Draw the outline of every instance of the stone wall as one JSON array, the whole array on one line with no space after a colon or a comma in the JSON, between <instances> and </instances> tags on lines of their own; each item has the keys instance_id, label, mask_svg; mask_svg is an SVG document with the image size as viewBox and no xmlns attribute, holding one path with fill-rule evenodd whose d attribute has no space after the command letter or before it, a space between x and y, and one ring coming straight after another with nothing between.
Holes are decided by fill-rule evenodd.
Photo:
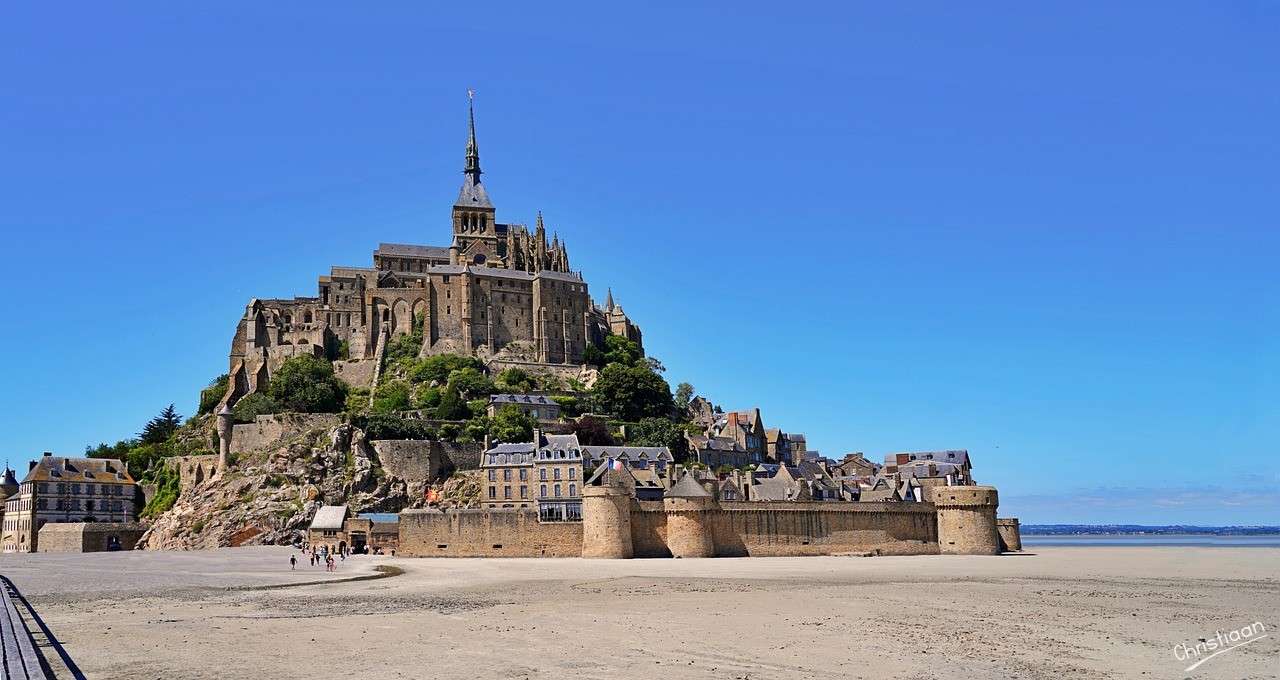
<instances>
[{"instance_id":1,"label":"stone wall","mask_svg":"<svg viewBox=\"0 0 1280 680\"><path fill-rule=\"evenodd\" d=\"M730 502L709 513L717 556L767 556L826 555L851 552L898 555L919 554L936 554L938 550L935 507L926 503Z\"/></svg>"},{"instance_id":2,"label":"stone wall","mask_svg":"<svg viewBox=\"0 0 1280 680\"><path fill-rule=\"evenodd\" d=\"M103 552L109 549L112 537L116 539L120 550L132 550L144 532L146 527L137 523L48 523L40 528L38 542L39 552L60 553Z\"/></svg>"},{"instance_id":3,"label":"stone wall","mask_svg":"<svg viewBox=\"0 0 1280 680\"><path fill-rule=\"evenodd\" d=\"M342 416L338 414L315 414L283 413L258 416L254 423L234 425L230 450L233 455L275 448L309 431L319 429L331 429L342 422Z\"/></svg>"},{"instance_id":4,"label":"stone wall","mask_svg":"<svg viewBox=\"0 0 1280 680\"><path fill-rule=\"evenodd\" d=\"M400 513L399 554L420 557L579 557L582 553L582 523L539 523L537 510L521 509L496 510L407 510Z\"/></svg>"},{"instance_id":5,"label":"stone wall","mask_svg":"<svg viewBox=\"0 0 1280 680\"><path fill-rule=\"evenodd\" d=\"M336 376L349 386L359 388L368 388L372 386L375 369L377 365L375 361L367 360L339 360L333 362L334 371Z\"/></svg>"},{"instance_id":6,"label":"stone wall","mask_svg":"<svg viewBox=\"0 0 1280 680\"><path fill-rule=\"evenodd\" d=\"M453 470L475 470L479 468L481 459L484 449L483 443L433 442L437 445L441 458L441 466L442 474L447 474Z\"/></svg>"},{"instance_id":7,"label":"stone wall","mask_svg":"<svg viewBox=\"0 0 1280 680\"><path fill-rule=\"evenodd\" d=\"M164 459L164 464L171 469L179 472L180 490L183 492L213 476L217 472L218 455L199 455L197 456L175 456Z\"/></svg>"},{"instance_id":8,"label":"stone wall","mask_svg":"<svg viewBox=\"0 0 1280 680\"><path fill-rule=\"evenodd\" d=\"M410 481L434 481L440 476L443 456L438 450L438 442L419 440L375 440L370 442L377 454L379 462L387 475Z\"/></svg>"}]
</instances>

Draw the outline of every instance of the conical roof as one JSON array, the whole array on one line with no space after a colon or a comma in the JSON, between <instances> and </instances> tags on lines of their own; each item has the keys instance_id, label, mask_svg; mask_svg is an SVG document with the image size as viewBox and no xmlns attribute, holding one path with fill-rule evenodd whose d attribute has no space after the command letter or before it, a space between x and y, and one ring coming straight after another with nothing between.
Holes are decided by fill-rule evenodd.
<instances>
[{"instance_id":1,"label":"conical roof","mask_svg":"<svg viewBox=\"0 0 1280 680\"><path fill-rule=\"evenodd\" d=\"M683 498L690 498L709 497L711 494L704 489L697 481L693 473L687 473L666 492L666 497Z\"/></svg>"}]
</instances>

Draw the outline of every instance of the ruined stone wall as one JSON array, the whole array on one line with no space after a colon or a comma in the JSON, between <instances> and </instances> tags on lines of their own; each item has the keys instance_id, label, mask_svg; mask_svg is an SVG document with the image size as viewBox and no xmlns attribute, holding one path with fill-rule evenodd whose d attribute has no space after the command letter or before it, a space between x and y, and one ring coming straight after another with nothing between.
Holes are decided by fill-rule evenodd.
<instances>
[{"instance_id":1,"label":"ruined stone wall","mask_svg":"<svg viewBox=\"0 0 1280 680\"><path fill-rule=\"evenodd\" d=\"M498 510L407 510L400 513L399 555L422 557L577 557L582 555L582 523L539 523L537 511L528 509L502 509Z\"/></svg>"},{"instance_id":2,"label":"ruined stone wall","mask_svg":"<svg viewBox=\"0 0 1280 680\"><path fill-rule=\"evenodd\" d=\"M132 550L146 529L143 525L136 523L47 523L39 530L38 546L39 552L58 553L102 552L108 550L112 536L118 541L120 550Z\"/></svg>"},{"instance_id":3,"label":"ruined stone wall","mask_svg":"<svg viewBox=\"0 0 1280 680\"><path fill-rule=\"evenodd\" d=\"M317 429L331 429L341 423L342 416L338 414L308 414L285 413L258 416L254 423L234 425L230 450L233 455L275 448L309 431Z\"/></svg>"},{"instance_id":4,"label":"ruined stone wall","mask_svg":"<svg viewBox=\"0 0 1280 680\"><path fill-rule=\"evenodd\" d=\"M164 464L172 470L178 471L180 491L185 492L193 486L201 483L216 474L218 461L218 455L198 455L196 456L177 456L164 459Z\"/></svg>"}]
</instances>

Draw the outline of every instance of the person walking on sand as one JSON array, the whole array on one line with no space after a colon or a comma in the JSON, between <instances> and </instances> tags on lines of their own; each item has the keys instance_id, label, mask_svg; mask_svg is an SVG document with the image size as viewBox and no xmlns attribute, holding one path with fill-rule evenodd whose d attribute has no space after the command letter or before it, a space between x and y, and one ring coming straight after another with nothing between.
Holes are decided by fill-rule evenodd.
<instances>
[{"instance_id":1,"label":"person walking on sand","mask_svg":"<svg viewBox=\"0 0 1280 680\"><path fill-rule=\"evenodd\" d=\"M295 556L291 554L290 559L291 570L296 570L296 561L297 563L296 556Z\"/></svg>"}]
</instances>

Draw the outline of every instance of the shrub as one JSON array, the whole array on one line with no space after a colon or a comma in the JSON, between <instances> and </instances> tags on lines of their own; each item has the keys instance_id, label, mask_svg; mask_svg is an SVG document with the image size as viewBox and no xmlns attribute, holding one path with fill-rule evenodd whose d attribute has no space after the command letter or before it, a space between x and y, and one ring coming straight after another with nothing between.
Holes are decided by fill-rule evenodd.
<instances>
[{"instance_id":1,"label":"shrub","mask_svg":"<svg viewBox=\"0 0 1280 680\"><path fill-rule=\"evenodd\" d=\"M403 380L391 380L382 382L375 390L371 409L375 413L386 413L409 410L411 406L410 395L410 387L408 382Z\"/></svg>"},{"instance_id":2,"label":"shrub","mask_svg":"<svg viewBox=\"0 0 1280 680\"><path fill-rule=\"evenodd\" d=\"M155 473L153 480L157 485L157 489L151 500L146 505L140 514L144 518L154 518L169 510L177 500L180 491L179 482L179 476L176 470L161 466Z\"/></svg>"},{"instance_id":3,"label":"shrub","mask_svg":"<svg viewBox=\"0 0 1280 680\"><path fill-rule=\"evenodd\" d=\"M517 368L509 368L500 372L494 382L497 390L501 392L510 393L525 393L535 388L535 381L528 373L521 369Z\"/></svg>"},{"instance_id":4,"label":"shrub","mask_svg":"<svg viewBox=\"0 0 1280 680\"><path fill-rule=\"evenodd\" d=\"M279 404L269 396L260 392L255 392L238 400L232 410L234 421L240 423L252 423L258 415L272 414L280 411Z\"/></svg>"},{"instance_id":5,"label":"shrub","mask_svg":"<svg viewBox=\"0 0 1280 680\"><path fill-rule=\"evenodd\" d=\"M308 413L327 413L338 412L344 406L345 388L335 376L331 362L309 355L290 357L271 378L266 392L281 408L288 411Z\"/></svg>"},{"instance_id":6,"label":"shrub","mask_svg":"<svg viewBox=\"0 0 1280 680\"><path fill-rule=\"evenodd\" d=\"M370 440L387 439L401 439L432 440L436 438L437 433L429 424L423 421L403 418L391 415L381 414L375 414L354 419L354 424L365 432L366 437Z\"/></svg>"},{"instance_id":7,"label":"shrub","mask_svg":"<svg viewBox=\"0 0 1280 680\"><path fill-rule=\"evenodd\" d=\"M453 371L449 374L447 383L450 388L456 390L463 398L470 399L489 395L494 392L494 383L483 373L478 369L468 366Z\"/></svg>"},{"instance_id":8,"label":"shrub","mask_svg":"<svg viewBox=\"0 0 1280 680\"><path fill-rule=\"evenodd\" d=\"M447 382L452 372L466 368L471 368L481 372L485 368L483 362L473 357L467 357L450 354L441 354L426 357L408 362L408 366L405 372L408 379L413 383L427 383L434 382L441 386Z\"/></svg>"},{"instance_id":9,"label":"shrub","mask_svg":"<svg viewBox=\"0 0 1280 680\"><path fill-rule=\"evenodd\" d=\"M414 408L426 410L433 409L439 406L442 396L441 389L424 384L417 386L413 391L411 399L411 403Z\"/></svg>"},{"instance_id":10,"label":"shrub","mask_svg":"<svg viewBox=\"0 0 1280 680\"><path fill-rule=\"evenodd\" d=\"M443 391L439 405L436 409L436 418L443 420L462 420L467 419L471 415L469 410L456 389L449 387Z\"/></svg>"},{"instance_id":11,"label":"shrub","mask_svg":"<svg viewBox=\"0 0 1280 680\"><path fill-rule=\"evenodd\" d=\"M578 416L581 412L579 405L579 401L577 397L561 395L554 395L549 397L560 406L562 417L571 418Z\"/></svg>"},{"instance_id":12,"label":"shrub","mask_svg":"<svg viewBox=\"0 0 1280 680\"><path fill-rule=\"evenodd\" d=\"M217 404L222 400L229 388L229 375L223 374L213 380L205 389L201 391L198 414L212 413Z\"/></svg>"}]
</instances>

